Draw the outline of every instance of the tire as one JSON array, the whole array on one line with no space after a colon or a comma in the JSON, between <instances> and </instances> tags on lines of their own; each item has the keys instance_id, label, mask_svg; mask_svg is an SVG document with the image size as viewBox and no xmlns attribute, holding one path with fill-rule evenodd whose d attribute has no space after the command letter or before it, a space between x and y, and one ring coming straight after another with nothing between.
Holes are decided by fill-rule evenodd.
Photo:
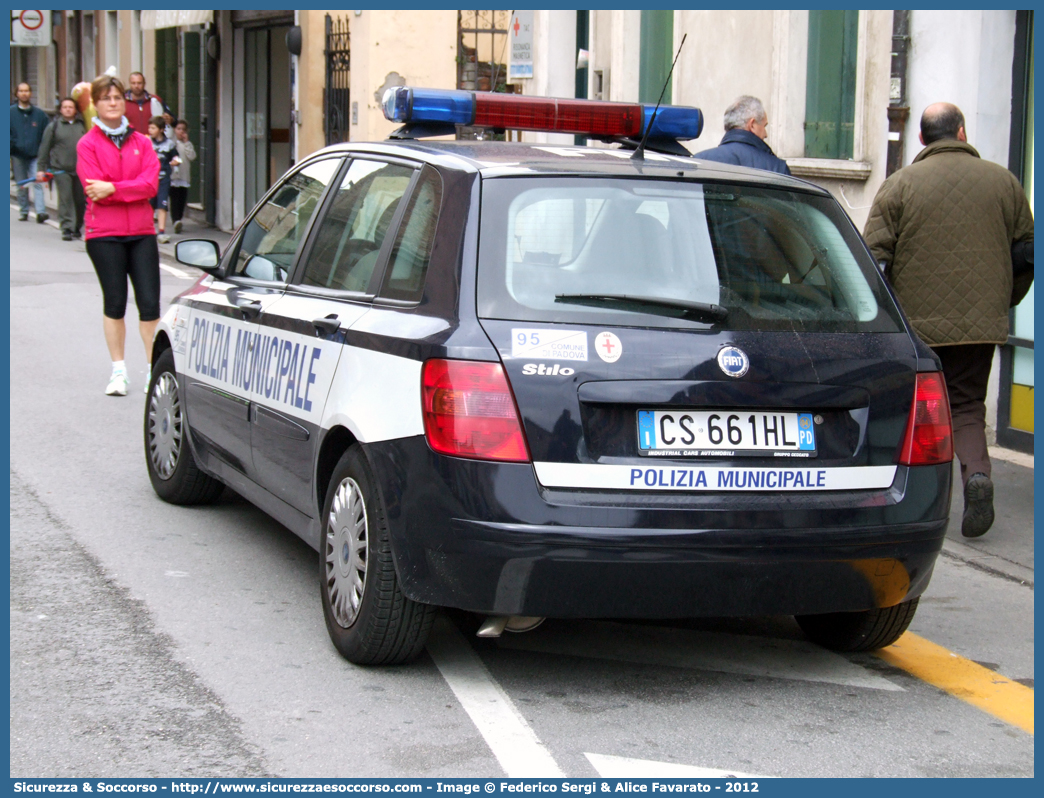
<instances>
[{"instance_id":1,"label":"tire","mask_svg":"<svg viewBox=\"0 0 1044 798\"><path fill-rule=\"evenodd\" d=\"M323 509L319 561L321 598L326 625L333 644L344 658L358 665L384 665L405 663L417 657L424 648L438 608L413 601L402 595L394 569L385 510L364 455L356 444L346 451L333 471Z\"/></svg>"},{"instance_id":2,"label":"tire","mask_svg":"<svg viewBox=\"0 0 1044 798\"><path fill-rule=\"evenodd\" d=\"M158 358L152 369L152 375L146 402L144 422L145 455L150 480L157 495L167 502L178 505L189 505L209 503L217 499L224 487L223 483L200 470L196 463L188 441L184 410L180 397L172 350L166 349Z\"/></svg>"},{"instance_id":3,"label":"tire","mask_svg":"<svg viewBox=\"0 0 1044 798\"><path fill-rule=\"evenodd\" d=\"M796 621L811 641L828 649L841 652L857 652L872 651L891 645L906 631L914 616L920 599L915 599L891 607L875 609L866 611L795 616Z\"/></svg>"}]
</instances>

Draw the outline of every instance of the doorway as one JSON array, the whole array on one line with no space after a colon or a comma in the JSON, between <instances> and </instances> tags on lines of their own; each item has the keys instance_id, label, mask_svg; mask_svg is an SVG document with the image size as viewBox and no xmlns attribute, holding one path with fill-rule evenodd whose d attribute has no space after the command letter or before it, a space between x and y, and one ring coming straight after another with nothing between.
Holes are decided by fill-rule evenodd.
<instances>
[{"instance_id":1,"label":"doorway","mask_svg":"<svg viewBox=\"0 0 1044 798\"><path fill-rule=\"evenodd\" d=\"M288 27L247 29L244 33L244 142L245 162L244 185L244 208L252 208L275 181L289 168L291 161L290 131L291 98L290 75L290 56L285 43Z\"/></svg>"}]
</instances>

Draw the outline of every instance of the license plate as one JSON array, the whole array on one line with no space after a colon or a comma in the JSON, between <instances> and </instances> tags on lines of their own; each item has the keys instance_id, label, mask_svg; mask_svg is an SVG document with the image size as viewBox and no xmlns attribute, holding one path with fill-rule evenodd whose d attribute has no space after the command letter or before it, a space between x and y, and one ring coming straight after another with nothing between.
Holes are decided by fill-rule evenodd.
<instances>
[{"instance_id":1,"label":"license plate","mask_svg":"<svg viewBox=\"0 0 1044 798\"><path fill-rule=\"evenodd\" d=\"M813 417L812 413L723 410L639 410L637 423L640 453L649 456L725 456L747 454L780 456L811 457L816 451Z\"/></svg>"}]
</instances>

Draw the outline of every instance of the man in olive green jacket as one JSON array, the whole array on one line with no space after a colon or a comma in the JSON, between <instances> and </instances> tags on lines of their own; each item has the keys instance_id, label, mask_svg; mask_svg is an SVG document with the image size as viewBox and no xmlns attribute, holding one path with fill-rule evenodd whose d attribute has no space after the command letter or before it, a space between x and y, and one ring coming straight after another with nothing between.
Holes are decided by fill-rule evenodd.
<instances>
[{"instance_id":1,"label":"man in olive green jacket","mask_svg":"<svg viewBox=\"0 0 1044 798\"><path fill-rule=\"evenodd\" d=\"M985 434L985 397L995 346L1006 342L1009 330L1008 313L1013 281L1011 251L1013 243L1033 240L1033 218L1022 186L1006 168L983 160L967 140L963 113L953 104L937 103L928 107L922 116L920 140L925 146L911 164L884 181L875 199L863 234L877 261L885 263L885 272L916 332L940 357L947 383L952 416L955 452L960 461L965 500L962 533L969 537L983 535L994 520L992 475Z\"/></svg>"}]
</instances>

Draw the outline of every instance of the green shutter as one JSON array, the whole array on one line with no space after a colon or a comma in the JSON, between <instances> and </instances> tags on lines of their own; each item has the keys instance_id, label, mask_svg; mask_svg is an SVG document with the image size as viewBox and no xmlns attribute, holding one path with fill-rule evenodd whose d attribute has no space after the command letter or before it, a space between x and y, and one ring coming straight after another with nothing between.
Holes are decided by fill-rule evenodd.
<instances>
[{"instance_id":1,"label":"green shutter","mask_svg":"<svg viewBox=\"0 0 1044 798\"><path fill-rule=\"evenodd\" d=\"M639 102L655 104L664 88L673 58L673 10L641 10L640 48ZM668 104L672 101L672 87L668 84L663 103Z\"/></svg>"},{"instance_id":2,"label":"green shutter","mask_svg":"<svg viewBox=\"0 0 1044 798\"><path fill-rule=\"evenodd\" d=\"M805 133L805 157L822 158L849 159L853 157L857 44L858 32L858 11L811 10L809 17Z\"/></svg>"},{"instance_id":3,"label":"green shutter","mask_svg":"<svg viewBox=\"0 0 1044 798\"><path fill-rule=\"evenodd\" d=\"M174 116L178 117L178 76L179 72L178 33L177 28L164 28L155 31L155 72L154 83L146 87L148 92L158 94Z\"/></svg>"},{"instance_id":4,"label":"green shutter","mask_svg":"<svg viewBox=\"0 0 1044 798\"><path fill-rule=\"evenodd\" d=\"M201 202L200 178L201 154L201 100L201 35L197 32L185 32L183 36L184 58L184 105L181 116L189 123L189 138L197 152L197 157L190 165L191 184L188 195L188 202Z\"/></svg>"}]
</instances>

